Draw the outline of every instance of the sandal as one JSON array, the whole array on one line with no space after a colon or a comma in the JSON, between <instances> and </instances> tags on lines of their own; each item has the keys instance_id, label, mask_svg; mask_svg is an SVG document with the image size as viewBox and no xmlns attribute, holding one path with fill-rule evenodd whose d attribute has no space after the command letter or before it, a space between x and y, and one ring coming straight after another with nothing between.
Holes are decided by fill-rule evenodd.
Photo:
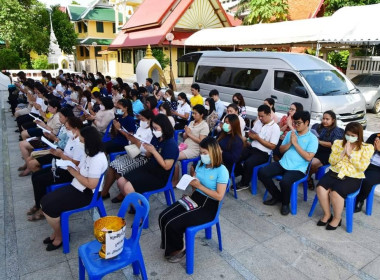
<instances>
[{"instance_id":1,"label":"sandal","mask_svg":"<svg viewBox=\"0 0 380 280\"><path fill-rule=\"evenodd\" d=\"M28 221L32 221L31 222L42 220L46 218L45 217L43 213L42 214L42 210L41 212L38 213L38 212L29 217L28 216Z\"/></svg>"},{"instance_id":2,"label":"sandal","mask_svg":"<svg viewBox=\"0 0 380 280\"><path fill-rule=\"evenodd\" d=\"M40 209L35 206L32 207L32 209L31 207L27 213L27 215L32 215L36 213L36 212Z\"/></svg>"},{"instance_id":3,"label":"sandal","mask_svg":"<svg viewBox=\"0 0 380 280\"><path fill-rule=\"evenodd\" d=\"M307 182L308 184L309 191L310 190L314 190L315 188L314 182L312 178L310 177L309 177Z\"/></svg>"}]
</instances>

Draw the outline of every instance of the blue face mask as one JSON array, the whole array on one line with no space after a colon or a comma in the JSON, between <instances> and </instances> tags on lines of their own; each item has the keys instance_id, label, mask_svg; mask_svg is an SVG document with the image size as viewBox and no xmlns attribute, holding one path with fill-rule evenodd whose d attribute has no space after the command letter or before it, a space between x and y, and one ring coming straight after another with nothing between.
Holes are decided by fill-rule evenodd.
<instances>
[{"instance_id":1,"label":"blue face mask","mask_svg":"<svg viewBox=\"0 0 380 280\"><path fill-rule=\"evenodd\" d=\"M204 155L202 153L201 157L201 160L203 164L207 165L211 163L211 160L209 155L207 154L208 155Z\"/></svg>"},{"instance_id":2,"label":"blue face mask","mask_svg":"<svg viewBox=\"0 0 380 280\"><path fill-rule=\"evenodd\" d=\"M118 115L123 115L124 114L122 110L123 109L116 109L115 114Z\"/></svg>"}]
</instances>

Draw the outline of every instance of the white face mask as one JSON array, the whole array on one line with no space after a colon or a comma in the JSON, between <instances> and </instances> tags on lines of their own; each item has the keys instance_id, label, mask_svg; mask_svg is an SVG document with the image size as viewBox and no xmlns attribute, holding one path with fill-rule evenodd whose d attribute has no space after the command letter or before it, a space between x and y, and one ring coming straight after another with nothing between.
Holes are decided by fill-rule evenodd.
<instances>
[{"instance_id":1,"label":"white face mask","mask_svg":"<svg viewBox=\"0 0 380 280\"><path fill-rule=\"evenodd\" d=\"M105 109L104 105L100 105L100 110L102 111L106 110Z\"/></svg>"},{"instance_id":2,"label":"white face mask","mask_svg":"<svg viewBox=\"0 0 380 280\"><path fill-rule=\"evenodd\" d=\"M206 110L209 110L210 108L210 106L208 105L206 105L204 106Z\"/></svg>"},{"instance_id":3,"label":"white face mask","mask_svg":"<svg viewBox=\"0 0 380 280\"><path fill-rule=\"evenodd\" d=\"M156 138L160 138L162 135L162 131L159 131L153 130L153 133Z\"/></svg>"},{"instance_id":4,"label":"white face mask","mask_svg":"<svg viewBox=\"0 0 380 280\"><path fill-rule=\"evenodd\" d=\"M353 136L345 135L345 138L348 142L353 143L357 142L358 138L357 136Z\"/></svg>"},{"instance_id":5,"label":"white face mask","mask_svg":"<svg viewBox=\"0 0 380 280\"><path fill-rule=\"evenodd\" d=\"M145 129L149 127L149 125L147 121L141 121L140 119L139 126L144 129Z\"/></svg>"},{"instance_id":6,"label":"white face mask","mask_svg":"<svg viewBox=\"0 0 380 280\"><path fill-rule=\"evenodd\" d=\"M178 104L181 105L183 104L183 101L182 100L178 100Z\"/></svg>"}]
</instances>

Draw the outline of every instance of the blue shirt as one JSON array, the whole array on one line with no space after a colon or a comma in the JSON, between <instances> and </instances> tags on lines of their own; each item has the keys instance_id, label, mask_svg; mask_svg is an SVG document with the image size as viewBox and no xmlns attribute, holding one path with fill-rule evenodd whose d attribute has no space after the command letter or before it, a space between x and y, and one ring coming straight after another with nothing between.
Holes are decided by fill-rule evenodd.
<instances>
[{"instance_id":1,"label":"blue shirt","mask_svg":"<svg viewBox=\"0 0 380 280\"><path fill-rule=\"evenodd\" d=\"M139 114L143 109L144 111L144 107L142 102L138 99L137 100L133 102L132 100L132 104L133 110L134 115L135 115Z\"/></svg>"},{"instance_id":2,"label":"blue shirt","mask_svg":"<svg viewBox=\"0 0 380 280\"><path fill-rule=\"evenodd\" d=\"M218 182L220 184L227 184L229 179L229 173L227 169L224 165L214 168L208 168L203 163L201 166L201 161L199 161L195 170L196 174L196 178L199 180L202 185L211 190L216 191ZM196 190L203 194L207 196L207 195L198 189Z\"/></svg>"},{"instance_id":3,"label":"blue shirt","mask_svg":"<svg viewBox=\"0 0 380 280\"><path fill-rule=\"evenodd\" d=\"M222 119L221 118L224 112L225 108L225 107L221 100L217 100L219 101L215 102L215 108L218 115L218 119Z\"/></svg>"},{"instance_id":4,"label":"blue shirt","mask_svg":"<svg viewBox=\"0 0 380 280\"><path fill-rule=\"evenodd\" d=\"M118 120L122 127L123 127L129 132L134 133L136 129L134 117L129 115L123 118L119 118ZM116 136L113 140L113 142L119 144L124 145L128 145L128 141L119 131Z\"/></svg>"},{"instance_id":5,"label":"blue shirt","mask_svg":"<svg viewBox=\"0 0 380 280\"><path fill-rule=\"evenodd\" d=\"M298 153L293 145L292 144L288 150L285 153L279 163L284 169L289 170L302 171L300 172L306 173L309 162L307 161ZM296 133L298 139L298 143L301 148L305 151L311 153L316 153L318 149L318 138L312 133L309 130L306 134L299 136L297 132ZM285 145L290 143L291 131L285 137L281 145Z\"/></svg>"}]
</instances>

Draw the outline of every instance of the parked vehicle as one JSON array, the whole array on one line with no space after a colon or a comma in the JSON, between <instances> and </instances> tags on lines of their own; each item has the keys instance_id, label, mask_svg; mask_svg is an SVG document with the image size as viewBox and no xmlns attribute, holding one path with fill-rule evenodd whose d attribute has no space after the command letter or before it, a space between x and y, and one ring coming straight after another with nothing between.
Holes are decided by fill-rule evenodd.
<instances>
[{"instance_id":1,"label":"parked vehicle","mask_svg":"<svg viewBox=\"0 0 380 280\"><path fill-rule=\"evenodd\" d=\"M380 111L380 74L360 74L352 79L352 81L361 92L363 95L365 99L366 103L366 108L374 113L379 113Z\"/></svg>"},{"instance_id":2,"label":"parked vehicle","mask_svg":"<svg viewBox=\"0 0 380 280\"><path fill-rule=\"evenodd\" d=\"M179 61L198 61L193 79L194 83L199 83L202 96L207 96L211 89L218 89L222 101L231 102L234 93L239 92L244 96L246 106L256 108L263 103L264 99L270 97L276 99L276 111L287 113L290 103L297 102L302 103L305 109L311 112L312 119L317 120L321 119L324 111L333 110L344 124L353 121L359 121L365 128L367 123L364 97L351 81L342 73L325 61L316 57L304 54L269 52L239 52L206 51L187 54L179 59Z\"/></svg>"}]
</instances>

